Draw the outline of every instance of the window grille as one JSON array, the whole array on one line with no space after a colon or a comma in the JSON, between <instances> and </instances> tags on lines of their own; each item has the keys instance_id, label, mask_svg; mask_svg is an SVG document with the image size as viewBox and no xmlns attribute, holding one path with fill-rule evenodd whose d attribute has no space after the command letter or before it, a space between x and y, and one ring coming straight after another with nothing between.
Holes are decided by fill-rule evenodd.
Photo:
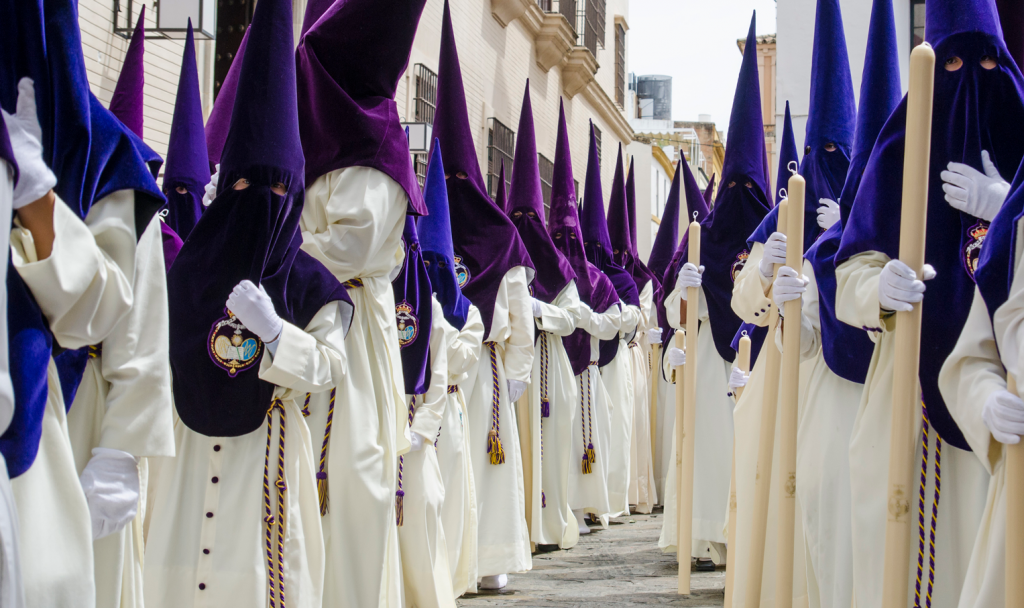
<instances>
[{"instance_id":1,"label":"window grille","mask_svg":"<svg viewBox=\"0 0 1024 608\"><path fill-rule=\"evenodd\" d=\"M493 198L497 197L499 179L502 162L504 161L506 177L506 187L510 186L515 146L515 134L512 130L494 117L488 119L488 139L487 152L488 162L487 181L488 193Z\"/></svg>"},{"instance_id":2,"label":"window grille","mask_svg":"<svg viewBox=\"0 0 1024 608\"><path fill-rule=\"evenodd\" d=\"M416 64L413 69L415 82L414 113L414 121L433 125L437 98L437 74L422 64Z\"/></svg>"},{"instance_id":3,"label":"window grille","mask_svg":"<svg viewBox=\"0 0 1024 608\"><path fill-rule=\"evenodd\" d=\"M550 209L554 169L553 162L542 154L538 154L538 161L542 193L545 211L545 219L547 219Z\"/></svg>"},{"instance_id":4,"label":"window grille","mask_svg":"<svg viewBox=\"0 0 1024 608\"><path fill-rule=\"evenodd\" d=\"M545 12L552 12L552 0L537 0L537 3L541 10Z\"/></svg>"},{"instance_id":5,"label":"window grille","mask_svg":"<svg viewBox=\"0 0 1024 608\"><path fill-rule=\"evenodd\" d=\"M625 108L626 63L625 54L626 33L624 27L620 24L616 24L615 29L616 72L615 87L616 100L620 108Z\"/></svg>"},{"instance_id":6,"label":"window grille","mask_svg":"<svg viewBox=\"0 0 1024 608\"><path fill-rule=\"evenodd\" d=\"M421 188L425 185L429 157L427 153L414 153L412 156L412 160L415 173L418 183Z\"/></svg>"},{"instance_id":7,"label":"window grille","mask_svg":"<svg viewBox=\"0 0 1024 608\"><path fill-rule=\"evenodd\" d=\"M599 127L595 125L593 126L597 148L598 168L600 169L602 162L602 132Z\"/></svg>"},{"instance_id":8,"label":"window grille","mask_svg":"<svg viewBox=\"0 0 1024 608\"><path fill-rule=\"evenodd\" d=\"M605 0L580 0L577 5L576 18L577 45L585 47L597 56L598 47L605 48L605 25L606 13Z\"/></svg>"}]
</instances>

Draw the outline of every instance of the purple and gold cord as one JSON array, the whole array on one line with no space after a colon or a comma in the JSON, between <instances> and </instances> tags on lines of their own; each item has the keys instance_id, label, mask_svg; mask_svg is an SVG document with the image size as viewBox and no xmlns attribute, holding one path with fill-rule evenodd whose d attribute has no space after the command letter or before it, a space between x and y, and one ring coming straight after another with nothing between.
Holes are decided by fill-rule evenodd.
<instances>
[{"instance_id":1,"label":"purple and gold cord","mask_svg":"<svg viewBox=\"0 0 1024 608\"><path fill-rule=\"evenodd\" d=\"M324 437L320 453L319 468L316 474L319 505L321 516L325 516L329 510L329 490L327 474L325 470L330 439L335 405L336 389L332 389L330 394L328 415L325 427ZM309 398L307 395L307 405Z\"/></svg>"},{"instance_id":2,"label":"purple and gold cord","mask_svg":"<svg viewBox=\"0 0 1024 608\"><path fill-rule=\"evenodd\" d=\"M935 455L935 488L930 517L928 579L925 592L925 603L921 604L922 579L924 572L925 527L925 510L927 475L929 455L929 447L930 425L926 408L922 402L922 445L923 449L921 475L919 490L919 542L918 561L915 588L915 608L931 608L935 573L935 541L938 510L941 491L941 459L942 441L936 430Z\"/></svg>"},{"instance_id":3,"label":"purple and gold cord","mask_svg":"<svg viewBox=\"0 0 1024 608\"><path fill-rule=\"evenodd\" d=\"M285 500L286 485L284 475L286 416L285 408L280 398L274 398L267 413L268 434L265 457L263 487L265 515L269 603L270 608L276 608L278 598L281 608L285 608L284 571ZM272 440L274 412L279 412L279 424L280 428L278 445L277 476L275 482L277 501L277 513L275 517L271 504L270 493L269 469ZM275 555L275 527L276 529L276 560ZM275 587L275 576L277 583Z\"/></svg>"},{"instance_id":4,"label":"purple and gold cord","mask_svg":"<svg viewBox=\"0 0 1024 608\"><path fill-rule=\"evenodd\" d=\"M492 426L488 435L488 444L487 451L490 456L490 464L495 465L499 465L505 463L505 456L500 438L500 385L497 366L496 342L489 342L490 359L491 365L493 382L492 411Z\"/></svg>"}]
</instances>

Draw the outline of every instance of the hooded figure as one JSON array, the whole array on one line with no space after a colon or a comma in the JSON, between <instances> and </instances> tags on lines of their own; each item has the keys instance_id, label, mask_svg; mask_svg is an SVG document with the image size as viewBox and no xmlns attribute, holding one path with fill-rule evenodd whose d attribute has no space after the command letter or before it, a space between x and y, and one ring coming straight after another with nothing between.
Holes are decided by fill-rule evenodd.
<instances>
[{"instance_id":1,"label":"hooded figure","mask_svg":"<svg viewBox=\"0 0 1024 608\"><path fill-rule=\"evenodd\" d=\"M424 186L424 198L429 214L417 219L422 254L434 293L433 302L433 317L443 336L446 352L443 361L447 368L446 404L439 434L434 441L445 492L441 513L453 591L456 597L477 589L476 563L477 533L477 503L472 469L465 396L459 384L476 372L483 338L483 326L479 312L461 293L456 277L444 170L439 144L435 141Z\"/></svg>"},{"instance_id":2,"label":"hooded figure","mask_svg":"<svg viewBox=\"0 0 1024 608\"><path fill-rule=\"evenodd\" d=\"M350 359L347 379L337 390L337 402L348 406L334 411L326 394L312 397L309 422L327 485L340 489L323 508L327 555L324 605L363 607L402 602L402 579L397 526L398 456L409 448L408 405L400 361L401 350L391 278L405 257L400 243L407 214L424 214L422 195L412 167L407 140L393 97L407 65L425 0L320 0L307 4L302 33L296 53L300 131L306 162L307 193L301 222L303 249L325 264L338 280L348 285L360 313L346 346L359 355ZM353 469L351 462L365 463Z\"/></svg>"},{"instance_id":3,"label":"hooded figure","mask_svg":"<svg viewBox=\"0 0 1024 608\"><path fill-rule=\"evenodd\" d=\"M635 397L633 390L632 356L628 351L628 344L634 340L642 319L641 304L637 286L630 273L614 262L614 252L605 215L596 140L591 124L591 142L581 220L585 248L588 260L605 273L615 286L622 303L622 317L619 335L602 343L599 364L603 381L607 390L610 407L608 489L612 516L628 513L628 491L630 464L630 448ZM619 199L619 204L624 206L625 196L623 162L620 145L612 188L612 199Z\"/></svg>"},{"instance_id":4,"label":"hooded figure","mask_svg":"<svg viewBox=\"0 0 1024 608\"><path fill-rule=\"evenodd\" d=\"M663 331L663 340L667 334L672 334L672 328L668 323L664 310L665 285L663 281L667 270L670 266L674 266L674 258L678 243L679 235L679 218L682 174L680 161L677 165L658 229L652 247L647 266L650 271L657 277L662 287L660 298L655 301L658 324ZM671 285L667 288L671 292Z\"/></svg>"},{"instance_id":5,"label":"hooded figure","mask_svg":"<svg viewBox=\"0 0 1024 608\"><path fill-rule=\"evenodd\" d=\"M569 468L575 464L571 451L573 414L577 403L576 378L562 338L570 336L576 329L581 314L575 274L568 258L556 246L544 223L545 213L539 168L529 84L527 84L517 137L513 176L508 202L508 213L536 266L537 273L531 288L537 333L528 399L520 401L517 418L520 429L530 431L520 435L530 437L532 458L532 489L526 496L530 503L527 513L531 520L532 542L542 545L555 545L565 549L574 546L578 539L578 527L572 524L568 495Z\"/></svg>"},{"instance_id":6,"label":"hooded figure","mask_svg":"<svg viewBox=\"0 0 1024 608\"><path fill-rule=\"evenodd\" d=\"M993 218L995 209L956 207L946 200L942 175L964 165L991 179L1013 175L1024 156L1024 142L1014 135L1017 125L1024 125L1024 79L1004 44L994 1L953 2L936 0L926 5L926 33L937 57L933 111L925 261L935 269L935 278L924 282L901 281L896 273L906 273L898 259L900 203L907 100L902 101L882 128L867 164L835 257L837 286L836 315L841 321L874 333L875 348L854 430L850 450L853 503L854 591L858 604L878 603L882 581L883 507L886 495L887 452L876 449L888 442L892 393L893 328L890 310L911 305L897 292L907 287L923 293L919 378L923 403L916 470L924 470L919 508L932 515L932 527L937 526L934 557L908 564L911 575L934 571L926 590L943 605L954 605L965 576L961 549L974 540L982 514L987 453L968 454L974 446L953 415L958 403L947 403L938 387L938 374L963 332L969 312L977 264L989 222L973 213ZM942 496L970 497L951 510L940 509L937 479L941 477Z\"/></svg>"},{"instance_id":7,"label":"hooded figure","mask_svg":"<svg viewBox=\"0 0 1024 608\"><path fill-rule=\"evenodd\" d=\"M655 303L662 299L660 282L639 258L637 248L637 229L635 175L635 164L631 161L625 185L625 205L617 205L618 198L613 194L609 209L609 228L617 261L632 274L640 292L642 318L636 337L630 345L634 377L634 418L630 452L629 504L635 505L638 512L649 513L657 501L654 479L650 401L650 388L653 375L650 365L651 329L657 330L654 334L660 334ZM613 220L617 210L622 224L628 225L628 230L624 232Z\"/></svg>"},{"instance_id":8,"label":"hooded figure","mask_svg":"<svg viewBox=\"0 0 1024 608\"><path fill-rule=\"evenodd\" d=\"M200 96L194 41L191 20L189 22L170 133L163 185L164 192L168 199L168 211L166 222L182 240L187 238L203 211L202 203L205 187L210 180L209 159L204 135L202 102Z\"/></svg>"},{"instance_id":9,"label":"hooded figure","mask_svg":"<svg viewBox=\"0 0 1024 608\"><path fill-rule=\"evenodd\" d=\"M615 287L609 278L587 259L577 206L564 104L561 104L555 154L549 222L549 232L556 247L568 260L576 276L576 283L581 302L581 315L575 331L562 339L575 377L578 403L573 408L571 427L572 440L569 461L568 503L575 517L562 524L570 527L575 523L580 533L590 533L583 514L590 513L593 519L611 512L608 496L607 475L609 460L610 422L607 393L598 368L600 341L616 339L621 326L621 309ZM552 517L552 507L547 507L545 518Z\"/></svg>"},{"instance_id":10,"label":"hooded figure","mask_svg":"<svg viewBox=\"0 0 1024 608\"><path fill-rule=\"evenodd\" d=\"M145 72L144 58L145 22L145 6L142 5L118 78L108 109L127 127L141 139L143 135L144 88Z\"/></svg>"},{"instance_id":11,"label":"hooded figure","mask_svg":"<svg viewBox=\"0 0 1024 608\"><path fill-rule=\"evenodd\" d=\"M473 143L450 9L446 1L443 15L434 134L442 149L455 253L456 272L464 295L480 310L484 326L484 352L478 365L476 382L468 399L473 464L479 509L479 571L484 589L504 587L507 573L528 570L532 565L525 515L519 440L512 404L524 393L533 363L534 324L529 288L535 273L529 254L512 221L488 196Z\"/></svg>"},{"instance_id":12,"label":"hooded figure","mask_svg":"<svg viewBox=\"0 0 1024 608\"><path fill-rule=\"evenodd\" d=\"M310 433L302 421L310 393L330 392L346 371L344 336L352 320L353 302L328 270L300 249L299 217L302 210L304 167L298 132L290 0L262 0L254 14L224 148L217 195L195 226L169 275L171 346L175 401L180 423L176 429L176 459L165 464L157 480L147 546L145 580L147 606L192 606L200 603L262 605L286 598L290 606L320 606L322 599L324 557ZM237 227L245 240L229 238Z\"/></svg>"},{"instance_id":13,"label":"hooded figure","mask_svg":"<svg viewBox=\"0 0 1024 608\"><path fill-rule=\"evenodd\" d=\"M238 85L238 80L242 62L239 58L244 56L245 51L249 37L249 30L247 29L235 54L228 72L221 86L206 124L205 133L207 144L207 152L211 174L216 173L216 165L219 164L227 136Z\"/></svg>"},{"instance_id":14,"label":"hooded figure","mask_svg":"<svg viewBox=\"0 0 1024 608\"><path fill-rule=\"evenodd\" d=\"M713 200L714 191L716 183L716 179L717 175L713 174L710 180L703 193L704 200L707 205L710 205Z\"/></svg>"},{"instance_id":15,"label":"hooded figure","mask_svg":"<svg viewBox=\"0 0 1024 608\"><path fill-rule=\"evenodd\" d=\"M502 159L499 174L499 179L497 195L495 201L496 206L504 212L508 213L508 196L506 180L505 165L504 159L503 161Z\"/></svg>"}]
</instances>

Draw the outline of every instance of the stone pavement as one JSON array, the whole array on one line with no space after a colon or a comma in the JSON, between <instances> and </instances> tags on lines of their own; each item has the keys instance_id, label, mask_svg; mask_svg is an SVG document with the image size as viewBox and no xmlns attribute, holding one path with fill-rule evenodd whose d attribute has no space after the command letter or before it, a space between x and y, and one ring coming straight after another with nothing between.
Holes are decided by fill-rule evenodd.
<instances>
[{"instance_id":1,"label":"stone pavement","mask_svg":"<svg viewBox=\"0 0 1024 608\"><path fill-rule=\"evenodd\" d=\"M661 528L662 516L660 509L651 515L637 515L614 519L606 531L596 527L590 535L582 536L578 545L571 550L534 554L532 572L510 575L509 585L499 592L464 596L457 604L465 608L483 606L507 606L521 608L603 608L637 606L719 607L723 605L725 573L723 569L708 573L692 572L690 596L677 596L677 566L674 554L663 555L657 546Z\"/></svg>"}]
</instances>

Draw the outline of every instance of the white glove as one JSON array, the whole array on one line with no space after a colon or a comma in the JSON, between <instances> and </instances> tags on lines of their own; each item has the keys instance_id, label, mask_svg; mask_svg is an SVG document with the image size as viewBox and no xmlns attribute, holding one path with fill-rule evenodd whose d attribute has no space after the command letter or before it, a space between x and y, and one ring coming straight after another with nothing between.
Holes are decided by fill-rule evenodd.
<instances>
[{"instance_id":1,"label":"white glove","mask_svg":"<svg viewBox=\"0 0 1024 608\"><path fill-rule=\"evenodd\" d=\"M515 402L519 400L525 392L527 384L521 381L510 379L508 381L508 390L511 402Z\"/></svg>"},{"instance_id":2,"label":"white glove","mask_svg":"<svg viewBox=\"0 0 1024 608\"><path fill-rule=\"evenodd\" d=\"M45 196L56 184L56 177L42 158L43 149L41 144L42 132L37 113L33 80L26 77L21 79L18 85L18 96L14 116L1 110L8 132L12 148L19 171L19 178L13 194L13 208L17 210Z\"/></svg>"},{"instance_id":3,"label":"white glove","mask_svg":"<svg viewBox=\"0 0 1024 608\"><path fill-rule=\"evenodd\" d=\"M702 274L706 268L702 265L699 269L693 264L688 262L682 266L679 272L676 283L676 287L682 290L682 299L685 301L688 295L687 291L689 287L700 288L702 284Z\"/></svg>"},{"instance_id":4,"label":"white glove","mask_svg":"<svg viewBox=\"0 0 1024 608\"><path fill-rule=\"evenodd\" d=\"M202 202L203 206L206 207L210 206L215 198L219 181L219 171L221 166L219 163L215 165L215 172L211 177L211 181L205 188L205 193Z\"/></svg>"},{"instance_id":5,"label":"white glove","mask_svg":"<svg viewBox=\"0 0 1024 608\"><path fill-rule=\"evenodd\" d=\"M1021 437L1024 433L1024 402L1017 396L1005 390L998 390L989 395L984 404L982 414L983 421L997 441L1004 444L1014 445L1019 443Z\"/></svg>"},{"instance_id":6,"label":"white glove","mask_svg":"<svg viewBox=\"0 0 1024 608\"><path fill-rule=\"evenodd\" d=\"M536 298L531 298L533 317L541 317L543 313L542 309L541 304Z\"/></svg>"},{"instance_id":7,"label":"white glove","mask_svg":"<svg viewBox=\"0 0 1024 608\"><path fill-rule=\"evenodd\" d=\"M840 220L840 208L838 203L830 199L824 198L818 200L820 205L817 211L817 223L822 230L827 230Z\"/></svg>"},{"instance_id":8,"label":"white glove","mask_svg":"<svg viewBox=\"0 0 1024 608\"><path fill-rule=\"evenodd\" d=\"M729 379L729 386L732 391L745 387L749 379L749 373L746 373L737 367L733 367Z\"/></svg>"},{"instance_id":9,"label":"white glove","mask_svg":"<svg viewBox=\"0 0 1024 608\"><path fill-rule=\"evenodd\" d=\"M773 300L781 313L783 309L783 304L790 301L801 299L807 288L809 281L805 276L801 275L795 270L787 266L782 266L774 282L773 295Z\"/></svg>"},{"instance_id":10,"label":"white glove","mask_svg":"<svg viewBox=\"0 0 1024 608\"><path fill-rule=\"evenodd\" d=\"M140 486L137 462L133 456L123 451L106 448L93 448L92 457L81 474L80 482L88 503L92 527L93 540L97 540L121 530L136 516L140 491Z\"/></svg>"},{"instance_id":11,"label":"white glove","mask_svg":"<svg viewBox=\"0 0 1024 608\"><path fill-rule=\"evenodd\" d=\"M967 165L958 163L949 163L948 170L941 173L941 177L944 182L943 188L947 202L956 209L987 221L993 220L1007 197L1011 186L1000 175L986 150L981 152L984 174Z\"/></svg>"},{"instance_id":12,"label":"white glove","mask_svg":"<svg viewBox=\"0 0 1024 608\"><path fill-rule=\"evenodd\" d=\"M651 344L661 344L663 339L663 331L661 327L657 327L652 329L647 330L647 334L648 340Z\"/></svg>"},{"instance_id":13,"label":"white glove","mask_svg":"<svg viewBox=\"0 0 1024 608\"><path fill-rule=\"evenodd\" d=\"M410 434L411 452L417 452L423 449L426 443L426 439L419 433L415 432L411 432Z\"/></svg>"},{"instance_id":14,"label":"white glove","mask_svg":"<svg viewBox=\"0 0 1024 608\"><path fill-rule=\"evenodd\" d=\"M666 354L669 364L674 367L685 365L686 361L686 355L685 351L674 347L670 347Z\"/></svg>"},{"instance_id":15,"label":"white glove","mask_svg":"<svg viewBox=\"0 0 1024 608\"><path fill-rule=\"evenodd\" d=\"M771 279L774 275L774 264L785 264L786 260L786 250L787 236L779 232L774 232L768 239L764 245L764 250L763 257L759 264L759 271L764 278Z\"/></svg>"},{"instance_id":16,"label":"white glove","mask_svg":"<svg viewBox=\"0 0 1024 608\"><path fill-rule=\"evenodd\" d=\"M234 288L225 305L248 329L254 333L266 344L277 340L283 330L283 322L276 312L272 301L262 286L257 288L250 280L243 280Z\"/></svg>"},{"instance_id":17,"label":"white glove","mask_svg":"<svg viewBox=\"0 0 1024 608\"><path fill-rule=\"evenodd\" d=\"M916 273L900 260L891 260L884 267L879 277L879 302L883 310L908 312L913 310L913 305L922 301L926 288L924 282L917 279ZM932 266L925 264L923 281L932 280L936 275L935 271Z\"/></svg>"}]
</instances>

